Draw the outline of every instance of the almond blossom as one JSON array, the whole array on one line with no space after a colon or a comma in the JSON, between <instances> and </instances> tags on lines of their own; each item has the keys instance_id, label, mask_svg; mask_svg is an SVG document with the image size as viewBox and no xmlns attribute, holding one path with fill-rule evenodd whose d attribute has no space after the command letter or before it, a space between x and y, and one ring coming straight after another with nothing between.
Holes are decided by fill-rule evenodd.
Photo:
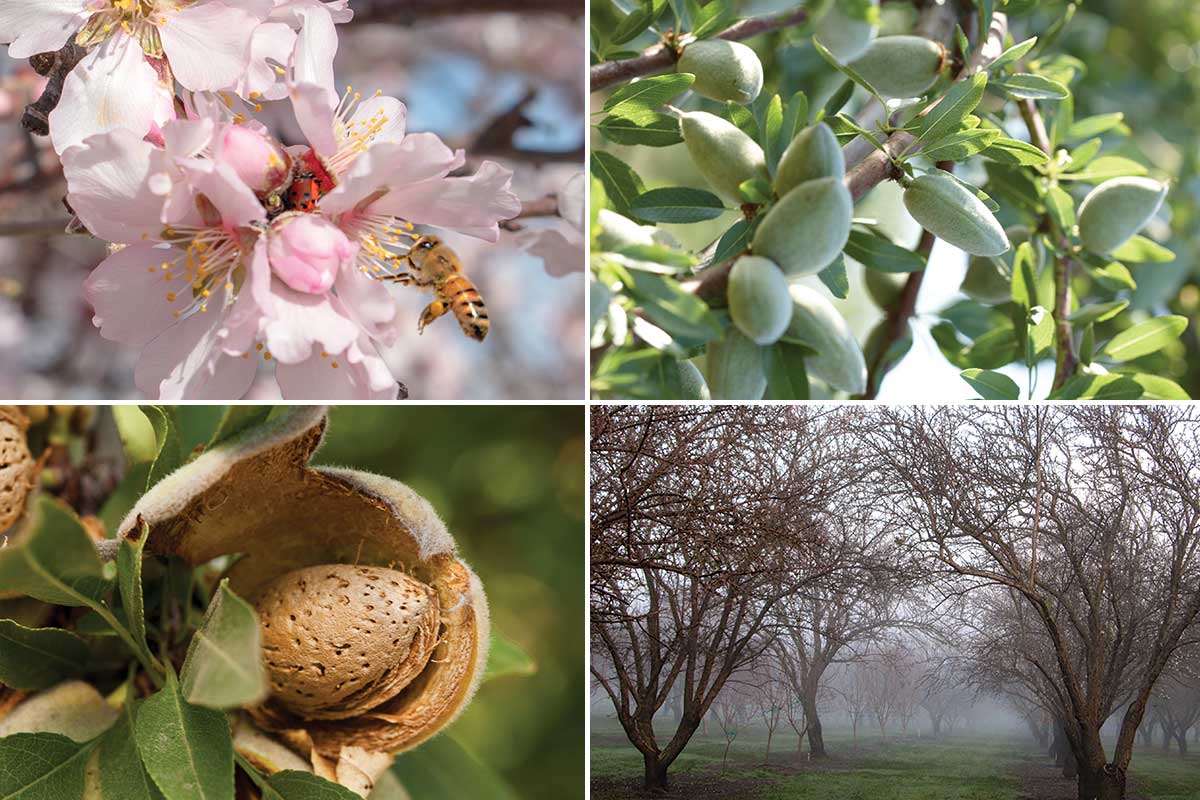
<instances>
[{"instance_id":1,"label":"almond blossom","mask_svg":"<svg viewBox=\"0 0 1200 800\"><path fill-rule=\"evenodd\" d=\"M405 134L405 106L379 94L360 104L352 93L335 106L322 88L309 83L291 90L298 120L316 145L283 147L258 123L217 104L196 105L211 115L166 122L157 135L143 138L122 128L94 136L62 153L71 207L91 233L121 246L92 273L84 287L102 336L142 348L134 382L145 394L162 399L238 398L248 389L261 359L273 363L281 393L289 399L332 398L395 399L399 387L376 350L395 341L398 307L384 279L400 271L416 224L432 225L495 241L499 222L518 213L521 204L509 189L512 172L487 161L470 177L449 177L466 159L430 134Z\"/></svg>"}]
</instances>

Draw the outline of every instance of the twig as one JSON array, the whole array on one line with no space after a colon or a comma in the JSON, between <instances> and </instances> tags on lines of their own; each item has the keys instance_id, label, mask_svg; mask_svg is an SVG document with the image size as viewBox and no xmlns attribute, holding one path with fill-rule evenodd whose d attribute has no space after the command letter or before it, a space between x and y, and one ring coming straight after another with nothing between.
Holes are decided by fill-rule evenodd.
<instances>
[{"instance_id":1,"label":"twig","mask_svg":"<svg viewBox=\"0 0 1200 800\"><path fill-rule=\"evenodd\" d=\"M68 226L72 220L64 219L58 219L36 220L25 222L0 223L0 237L40 237L60 235L69 235Z\"/></svg>"},{"instance_id":2,"label":"twig","mask_svg":"<svg viewBox=\"0 0 1200 800\"><path fill-rule=\"evenodd\" d=\"M1073 263L1071 258L1065 254L1055 260L1054 269L1055 293L1055 305L1054 309L1056 366L1052 389L1058 390L1074 375L1079 363L1074 344L1072 326L1069 319L1071 298L1070 283ZM1052 145L1046 130L1045 123L1034 100L1024 99L1018 103L1019 110L1028 130L1032 143L1048 155L1052 155ZM1043 219L1043 224L1053 228L1053 223L1048 212ZM1069 244L1064 240L1059 243L1064 248Z\"/></svg>"},{"instance_id":3,"label":"twig","mask_svg":"<svg viewBox=\"0 0 1200 800\"><path fill-rule=\"evenodd\" d=\"M553 216L559 215L559 204L557 194L548 194L540 198L533 200L522 201L522 207L516 217L501 222L499 227L511 231L518 231L526 227L518 220L522 218Z\"/></svg>"},{"instance_id":4,"label":"twig","mask_svg":"<svg viewBox=\"0 0 1200 800\"><path fill-rule=\"evenodd\" d=\"M595 92L617 83L667 69L674 64L678 56L676 49L664 43L659 43L648 48L636 57L600 63L592 66L590 70L591 91ZM808 17L808 9L800 8L739 21L717 35L718 38L734 41L746 39L763 33L804 23Z\"/></svg>"},{"instance_id":5,"label":"twig","mask_svg":"<svg viewBox=\"0 0 1200 800\"><path fill-rule=\"evenodd\" d=\"M389 22L407 24L423 18L476 13L519 13L524 15L539 13L554 13L574 17L582 16L584 5L576 0L357 0L354 4L354 22Z\"/></svg>"},{"instance_id":6,"label":"twig","mask_svg":"<svg viewBox=\"0 0 1200 800\"><path fill-rule=\"evenodd\" d=\"M49 135L48 115L56 108L61 97L64 82L67 75L88 52L71 41L53 55L39 54L30 58L30 64L38 73L46 76L48 80L46 86L38 100L26 106L21 122L23 128L38 135Z\"/></svg>"}]
</instances>

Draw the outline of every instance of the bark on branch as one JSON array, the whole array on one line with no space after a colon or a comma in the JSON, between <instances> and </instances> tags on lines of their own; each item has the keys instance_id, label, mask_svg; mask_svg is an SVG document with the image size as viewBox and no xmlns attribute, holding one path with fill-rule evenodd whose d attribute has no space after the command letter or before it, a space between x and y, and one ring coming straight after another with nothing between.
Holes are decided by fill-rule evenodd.
<instances>
[{"instance_id":1,"label":"bark on branch","mask_svg":"<svg viewBox=\"0 0 1200 800\"><path fill-rule=\"evenodd\" d=\"M49 134L48 115L58 106L66 76L78 63L88 51L70 41L57 52L38 54L28 59L34 70L48 79L46 86L38 100L26 106L21 122L24 129L36 134L45 136Z\"/></svg>"},{"instance_id":2,"label":"bark on branch","mask_svg":"<svg viewBox=\"0 0 1200 800\"><path fill-rule=\"evenodd\" d=\"M590 72L591 91L595 92L621 82L667 69L675 63L678 55L674 48L664 43L659 43L648 48L636 57L592 65ZM720 38L733 41L742 40L771 31L802 24L808 19L807 9L800 8L739 21L716 36Z\"/></svg>"}]
</instances>

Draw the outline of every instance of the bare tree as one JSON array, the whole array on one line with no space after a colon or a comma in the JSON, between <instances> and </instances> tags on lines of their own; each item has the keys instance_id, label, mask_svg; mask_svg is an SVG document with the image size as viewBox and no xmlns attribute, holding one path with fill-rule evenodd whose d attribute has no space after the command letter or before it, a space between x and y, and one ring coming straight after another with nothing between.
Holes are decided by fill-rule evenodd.
<instances>
[{"instance_id":1,"label":"bare tree","mask_svg":"<svg viewBox=\"0 0 1200 800\"><path fill-rule=\"evenodd\" d=\"M1081 800L1122 799L1135 737L1156 684L1200 610L1200 439L1197 412L1182 406L1096 406L1025 406L878 410L862 430L875 444L872 460L878 468L881 520L944 570L943 576L970 587L1005 586L1033 614L1049 648L1027 652L1058 712L1065 738L1078 764L1078 793ZM1100 735L1103 724L1124 703L1116 743L1110 756Z\"/></svg>"},{"instance_id":2,"label":"bare tree","mask_svg":"<svg viewBox=\"0 0 1200 800\"><path fill-rule=\"evenodd\" d=\"M725 746L722 759L722 774L726 771L729 752L733 742L737 737L746 718L745 707L745 698L740 696L733 684L726 684L717 698L713 706L713 710L725 740Z\"/></svg>"},{"instance_id":3,"label":"bare tree","mask_svg":"<svg viewBox=\"0 0 1200 800\"><path fill-rule=\"evenodd\" d=\"M846 412L814 411L802 408L694 407L599 407L592 414L591 509L593 649L605 655L594 660L593 678L610 697L626 735L643 756L647 789L666 790L668 768L686 745L732 674L754 662L773 641L772 613L775 605L830 569L814 557L825 531L822 520L834 497L850 483L853 460L840 450ZM654 728L654 718L677 683L682 683L681 714L675 730L662 745Z\"/></svg>"}]
</instances>

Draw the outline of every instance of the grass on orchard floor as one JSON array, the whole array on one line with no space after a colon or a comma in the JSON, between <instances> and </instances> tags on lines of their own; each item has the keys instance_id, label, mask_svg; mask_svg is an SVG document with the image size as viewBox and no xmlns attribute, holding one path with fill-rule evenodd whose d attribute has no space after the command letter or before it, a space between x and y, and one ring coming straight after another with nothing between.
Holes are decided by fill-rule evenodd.
<instances>
[{"instance_id":1,"label":"grass on orchard floor","mask_svg":"<svg viewBox=\"0 0 1200 800\"><path fill-rule=\"evenodd\" d=\"M1032 741L998 735L967 734L941 739L890 736L885 743L876 733L860 735L856 748L848 732L835 731L825 734L830 760L820 762L796 761L796 735L790 731L775 733L769 765L762 764L767 735L759 730L741 732L731 746L727 770L721 774L725 740L716 726L710 726L707 736L699 731L671 769L672 776L705 777L704 783L736 782L744 787L748 778L755 783L759 800L1027 800L1074 799L1075 783L1057 778L1049 760L1033 750ZM1157 748L1138 748L1130 770L1130 800L1200 800L1200 754L1182 758L1175 752L1164 753ZM593 718L590 774L604 783L637 781L643 770L641 757L612 720ZM1026 787L1024 776L1031 772L1051 779L1054 795ZM620 796L609 791L598 794L604 797Z\"/></svg>"}]
</instances>

